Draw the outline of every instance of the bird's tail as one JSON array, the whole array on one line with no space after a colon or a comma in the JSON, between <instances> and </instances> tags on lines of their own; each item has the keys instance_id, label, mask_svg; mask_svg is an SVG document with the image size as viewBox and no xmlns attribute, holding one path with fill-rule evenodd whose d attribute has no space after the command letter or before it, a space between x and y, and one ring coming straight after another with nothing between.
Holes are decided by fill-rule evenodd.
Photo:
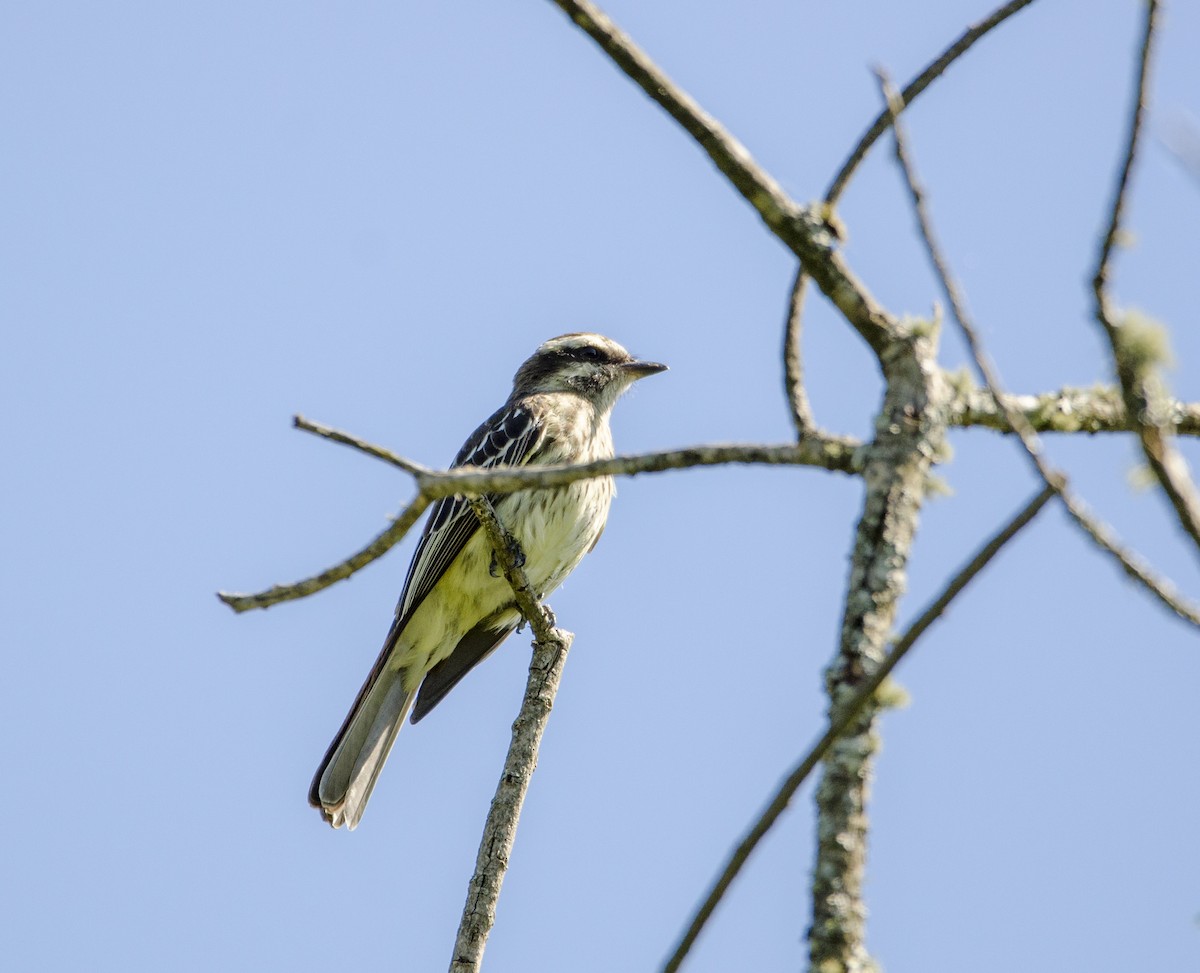
<instances>
[{"instance_id":1,"label":"bird's tail","mask_svg":"<svg viewBox=\"0 0 1200 973\"><path fill-rule=\"evenodd\" d=\"M332 742L312 782L308 799L334 828L345 826L353 830L359 822L377 779L413 702L415 691L406 692L404 688L404 670L387 666L389 652L385 649L361 690L342 727Z\"/></svg>"}]
</instances>

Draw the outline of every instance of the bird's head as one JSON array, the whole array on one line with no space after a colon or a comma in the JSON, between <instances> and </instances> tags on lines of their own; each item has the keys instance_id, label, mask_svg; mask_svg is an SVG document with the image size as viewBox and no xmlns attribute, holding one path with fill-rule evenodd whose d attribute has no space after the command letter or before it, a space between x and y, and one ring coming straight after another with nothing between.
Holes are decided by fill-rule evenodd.
<instances>
[{"instance_id":1,"label":"bird's head","mask_svg":"<svg viewBox=\"0 0 1200 973\"><path fill-rule=\"evenodd\" d=\"M561 392L575 393L589 400L603 411L607 411L625 389L638 379L667 370L667 365L634 358L620 345L608 338L594 333L571 333L544 342L519 369L514 380L514 395Z\"/></svg>"}]
</instances>

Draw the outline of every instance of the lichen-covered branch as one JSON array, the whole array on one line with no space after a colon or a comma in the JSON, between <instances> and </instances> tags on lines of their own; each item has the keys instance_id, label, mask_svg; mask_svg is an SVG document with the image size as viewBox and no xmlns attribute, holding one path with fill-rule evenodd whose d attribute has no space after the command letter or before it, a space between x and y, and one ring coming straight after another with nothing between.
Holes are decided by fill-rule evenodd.
<instances>
[{"instance_id":1,"label":"lichen-covered branch","mask_svg":"<svg viewBox=\"0 0 1200 973\"><path fill-rule=\"evenodd\" d=\"M554 702L573 635L554 626L553 613L540 604L515 556L517 542L501 523L487 499L476 497L469 501L489 539L499 565L513 590L519 607L535 635L527 685L519 715L513 725L510 746L484 828L449 968L450 973L478 973L488 937L495 922L496 906L515 840L520 814L536 764L541 741Z\"/></svg>"},{"instance_id":2,"label":"lichen-covered branch","mask_svg":"<svg viewBox=\"0 0 1200 973\"><path fill-rule=\"evenodd\" d=\"M955 427L981 427L1008 434L1015 432L1007 417L1009 410L1018 412L1030 427L1040 433L1084 433L1091 434L1136 432L1136 424L1129 419L1120 389L1109 386L1082 388L1065 387L1060 390L1033 395L1005 394L1003 405L998 404L992 391L978 385L963 372L946 375L951 388L951 398L947 405L948 422ZM1179 435L1200 436L1200 404L1165 399L1158 402L1159 419Z\"/></svg>"},{"instance_id":3,"label":"lichen-covered branch","mask_svg":"<svg viewBox=\"0 0 1200 973\"><path fill-rule=\"evenodd\" d=\"M866 449L864 509L856 529L838 652L825 673L831 723L884 661L898 603L906 587L906 569L932 464L943 448L944 418L939 414L945 395L935 358L934 335L915 333L896 343L894 353L883 361L886 385L883 407L876 423L877 439ZM862 893L868 838L866 810L873 770L876 707L869 702L827 752L816 796L818 811L818 845L812 883L812 923L808 934L811 971L863 973L873 969L865 943L865 909Z\"/></svg>"}]
</instances>

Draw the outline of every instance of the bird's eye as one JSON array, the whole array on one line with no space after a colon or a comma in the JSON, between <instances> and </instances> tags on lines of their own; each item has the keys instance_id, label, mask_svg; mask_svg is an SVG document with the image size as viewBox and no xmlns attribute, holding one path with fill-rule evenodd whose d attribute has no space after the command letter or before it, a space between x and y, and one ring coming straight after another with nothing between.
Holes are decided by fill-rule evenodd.
<instances>
[{"instance_id":1,"label":"bird's eye","mask_svg":"<svg viewBox=\"0 0 1200 973\"><path fill-rule=\"evenodd\" d=\"M585 346L577 350L577 355L581 360L590 361L596 361L600 360L601 356L600 350L593 346Z\"/></svg>"}]
</instances>

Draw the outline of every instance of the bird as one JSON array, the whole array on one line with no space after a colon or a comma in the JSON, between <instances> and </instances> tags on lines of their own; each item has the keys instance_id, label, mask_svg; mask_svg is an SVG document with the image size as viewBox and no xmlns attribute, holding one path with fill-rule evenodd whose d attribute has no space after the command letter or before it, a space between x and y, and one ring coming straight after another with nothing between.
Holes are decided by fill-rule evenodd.
<instances>
[{"instance_id":1,"label":"bird","mask_svg":"<svg viewBox=\"0 0 1200 973\"><path fill-rule=\"evenodd\" d=\"M435 504L428 516L381 652L313 778L308 800L333 828L355 829L407 715L416 724L473 668L496 649L522 621L512 590L496 564L490 544L473 510L462 497L447 497ZM616 400L638 379L668 370L665 364L635 358L615 341L596 333L576 332L546 340L517 370L508 400L467 438L452 467L516 467L588 462L614 456L609 418ZM600 539L616 488L611 477L595 477L564 486L489 496L497 515L519 544L526 576L540 599L556 589Z\"/></svg>"}]
</instances>

